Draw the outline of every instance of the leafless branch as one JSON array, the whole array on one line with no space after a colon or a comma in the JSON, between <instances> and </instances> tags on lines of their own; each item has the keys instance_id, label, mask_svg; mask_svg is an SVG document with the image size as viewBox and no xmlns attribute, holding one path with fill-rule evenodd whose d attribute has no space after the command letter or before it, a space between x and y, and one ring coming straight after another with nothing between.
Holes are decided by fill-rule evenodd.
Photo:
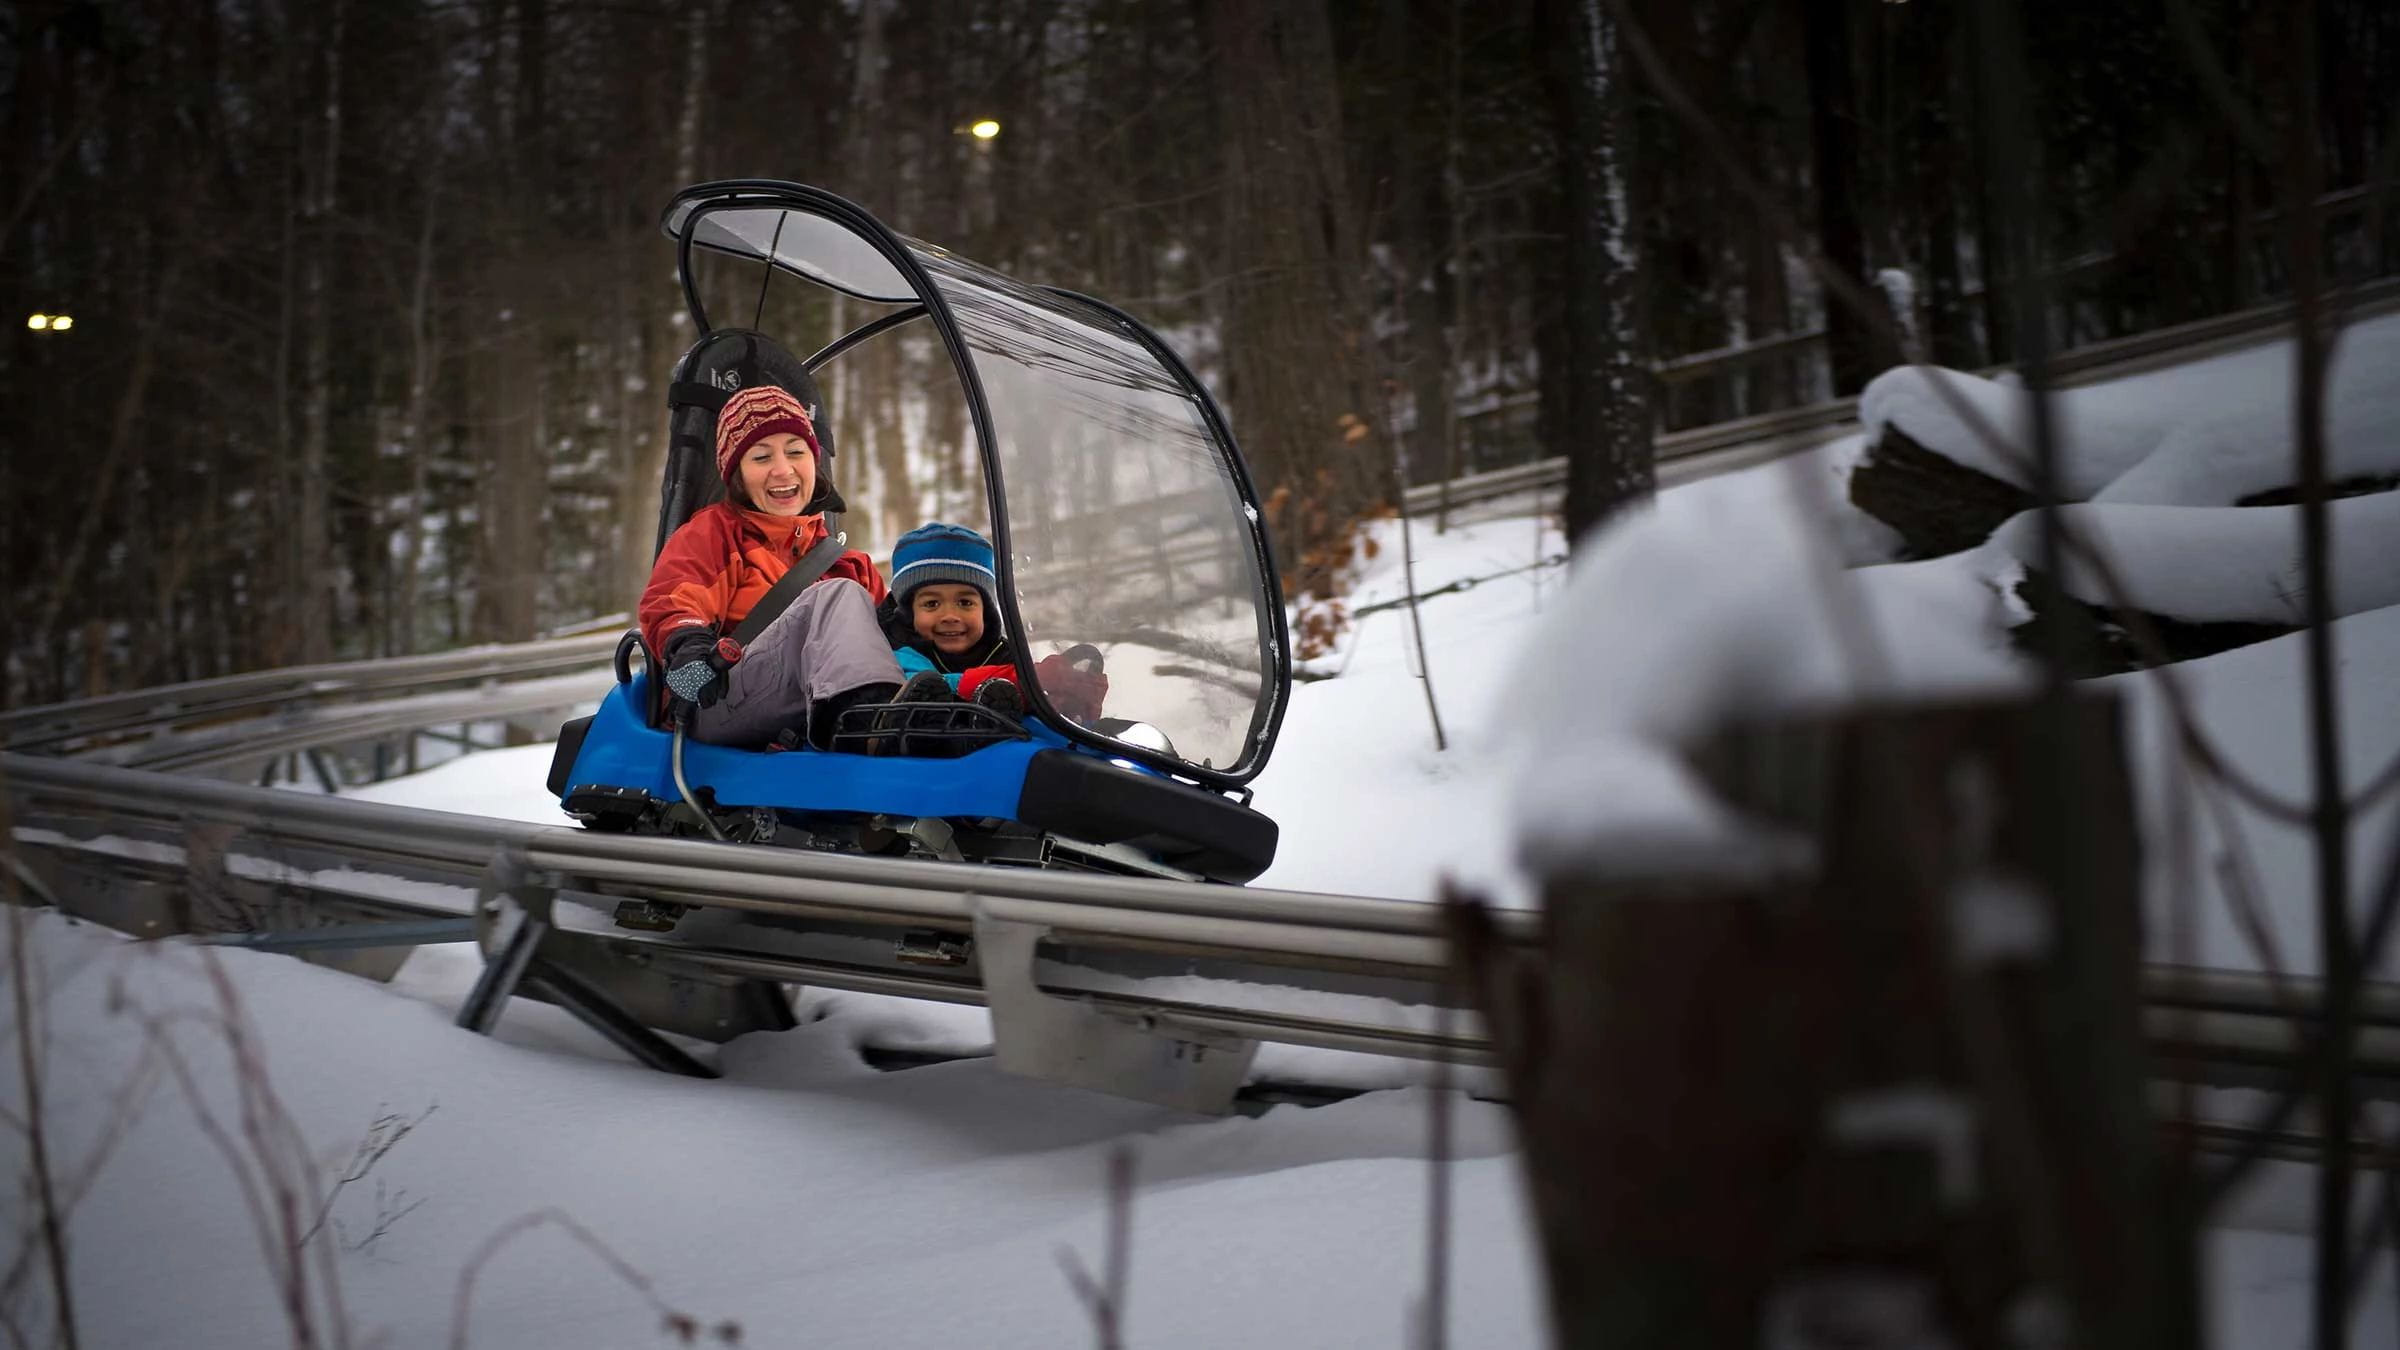
<instances>
[{"instance_id":1,"label":"leafless branch","mask_svg":"<svg viewBox=\"0 0 2400 1350\"><path fill-rule=\"evenodd\" d=\"M1428 1127L1428 1188L1424 1288L1416 1309L1415 1343L1420 1350L1443 1350L1447 1346L1449 1253L1452 1234L1450 1182L1454 1149L1452 1116L1454 1092L1453 1063L1449 1049L1453 1011L1447 981L1435 1009L1433 1029L1436 1047L1427 1099Z\"/></svg>"},{"instance_id":2,"label":"leafless branch","mask_svg":"<svg viewBox=\"0 0 2400 1350\"><path fill-rule=\"evenodd\" d=\"M406 1202L407 1190L388 1190L384 1181L377 1179L375 1186L376 1209L372 1225L364 1235L352 1241L345 1236L342 1245L345 1251L362 1253L370 1250L402 1219L426 1203L425 1197ZM335 1228L341 1228L337 1219Z\"/></svg>"},{"instance_id":3,"label":"leafless branch","mask_svg":"<svg viewBox=\"0 0 2400 1350\"><path fill-rule=\"evenodd\" d=\"M658 1317L661 1327L687 1344L695 1343L702 1330L701 1320L668 1304L657 1293L653 1281L630 1263L600 1237L564 1211L553 1207L527 1213L507 1222L477 1246L461 1270L453 1304L453 1316L449 1344L452 1350L466 1350L475 1288L487 1266L499 1252L521 1236L544 1227L556 1227L596 1259L621 1282L641 1296ZM719 1322L711 1332L722 1343L737 1344L742 1334L737 1323Z\"/></svg>"},{"instance_id":4,"label":"leafless branch","mask_svg":"<svg viewBox=\"0 0 2400 1350\"><path fill-rule=\"evenodd\" d=\"M327 1188L312 1220L295 1242L303 1246L322 1230L342 1192L349 1186L367 1177L385 1156L438 1109L438 1103L432 1103L416 1116L410 1117L380 1109L354 1148L348 1161ZM378 1199L382 1199L382 1184L378 1181Z\"/></svg>"},{"instance_id":5,"label":"leafless branch","mask_svg":"<svg viewBox=\"0 0 2400 1350\"><path fill-rule=\"evenodd\" d=\"M1096 1350L1124 1350L1123 1324L1129 1281L1132 1208L1134 1185L1134 1160L1131 1148L1120 1145L1109 1152L1106 1174L1107 1209L1102 1276L1096 1280L1074 1249L1062 1246L1056 1254L1063 1273L1093 1322Z\"/></svg>"},{"instance_id":6,"label":"leafless branch","mask_svg":"<svg viewBox=\"0 0 2400 1350\"><path fill-rule=\"evenodd\" d=\"M30 915L22 903L13 868L6 872L6 886L0 902L8 911L9 967L14 1009L18 1068L24 1091L26 1139L44 1262L49 1275L59 1342L69 1350L80 1344L68 1255L44 1109L44 1067L41 1062L40 1033L34 1019L35 963L31 952ZM13 839L13 814L5 782L0 782L0 839Z\"/></svg>"}]
</instances>

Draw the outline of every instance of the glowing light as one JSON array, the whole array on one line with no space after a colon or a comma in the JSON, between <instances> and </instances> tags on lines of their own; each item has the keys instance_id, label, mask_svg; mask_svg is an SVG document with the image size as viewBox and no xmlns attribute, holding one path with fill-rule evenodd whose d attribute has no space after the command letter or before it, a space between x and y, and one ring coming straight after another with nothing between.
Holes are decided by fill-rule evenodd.
<instances>
[{"instance_id":1,"label":"glowing light","mask_svg":"<svg viewBox=\"0 0 2400 1350\"><path fill-rule=\"evenodd\" d=\"M52 318L50 325L51 331L65 331L72 328L74 321L71 316L61 315Z\"/></svg>"},{"instance_id":2,"label":"glowing light","mask_svg":"<svg viewBox=\"0 0 2400 1350\"><path fill-rule=\"evenodd\" d=\"M983 119L972 124L969 131L976 139L988 141L997 137L1000 133L1001 127L998 121L990 119Z\"/></svg>"},{"instance_id":3,"label":"glowing light","mask_svg":"<svg viewBox=\"0 0 2400 1350\"><path fill-rule=\"evenodd\" d=\"M27 321L27 327L32 330L39 331L47 329L50 324L50 315L39 313L30 315Z\"/></svg>"}]
</instances>

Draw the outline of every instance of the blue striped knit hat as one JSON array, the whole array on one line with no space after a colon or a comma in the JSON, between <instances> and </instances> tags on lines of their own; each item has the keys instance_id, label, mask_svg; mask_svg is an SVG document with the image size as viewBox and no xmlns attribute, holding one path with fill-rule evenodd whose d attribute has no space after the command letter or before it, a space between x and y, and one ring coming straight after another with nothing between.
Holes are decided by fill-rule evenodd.
<instances>
[{"instance_id":1,"label":"blue striped knit hat","mask_svg":"<svg viewBox=\"0 0 2400 1350\"><path fill-rule=\"evenodd\" d=\"M976 587L991 611L997 586L992 545L979 533L960 524L930 523L907 532L898 541L893 551L890 590L905 608L913 589L934 582L962 582Z\"/></svg>"}]
</instances>

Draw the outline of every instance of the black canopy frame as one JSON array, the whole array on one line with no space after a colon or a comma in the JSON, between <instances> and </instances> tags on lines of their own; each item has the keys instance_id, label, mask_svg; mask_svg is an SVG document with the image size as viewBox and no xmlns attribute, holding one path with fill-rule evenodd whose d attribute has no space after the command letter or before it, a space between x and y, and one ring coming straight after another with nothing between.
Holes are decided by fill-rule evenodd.
<instances>
[{"instance_id":1,"label":"black canopy frame","mask_svg":"<svg viewBox=\"0 0 2400 1350\"><path fill-rule=\"evenodd\" d=\"M732 179L699 184L677 193L662 216L662 228L677 244L678 272L690 317L702 339L713 332L692 265L695 249L761 262L769 277L777 270L858 300L905 307L877 316L810 355L803 363L811 373L867 340L921 318L933 325L958 377L978 451L990 515L998 586L994 600L1010 633L1027 632L1017 604L1012 544L997 436L985 388L969 343L945 296L908 242L855 203L824 189L773 179ZM1256 487L1224 415L1202 382L1159 334L1127 312L1094 297L1056 286L1031 288L1132 340L1160 363L1198 410L1243 510L1242 528L1264 589L1259 607L1267 698L1255 702L1241 758L1227 767L1198 764L1154 748L1113 738L1057 713L1037 680L1024 685L1035 714L1077 743L1245 798L1245 784L1266 766L1287 707L1291 682L1288 625ZM911 295L874 294L794 266L773 244L743 249L699 237L701 223L718 211L776 209L818 217L842 228L890 264Z\"/></svg>"}]
</instances>

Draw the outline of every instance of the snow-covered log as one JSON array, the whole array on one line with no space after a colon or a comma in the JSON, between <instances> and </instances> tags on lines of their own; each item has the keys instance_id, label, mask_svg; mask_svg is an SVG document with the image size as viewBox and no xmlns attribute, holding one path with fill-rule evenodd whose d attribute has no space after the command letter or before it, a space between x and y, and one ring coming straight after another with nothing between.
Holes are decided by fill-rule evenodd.
<instances>
[{"instance_id":1,"label":"snow-covered log","mask_svg":"<svg viewBox=\"0 0 2400 1350\"><path fill-rule=\"evenodd\" d=\"M2015 483L1961 463L1922 446L1897 425L1885 426L1873 447L1852 472L1848 483L1851 503L1891 527L1902 537L1902 557L1920 559L1943 556L1980 545L2001 523L2036 504L2033 494Z\"/></svg>"},{"instance_id":2,"label":"snow-covered log","mask_svg":"<svg viewBox=\"0 0 2400 1350\"><path fill-rule=\"evenodd\" d=\"M2237 508L2087 503L2060 508L2061 526L2108 558L2124 593L2112 596L2097 571L2071 550L2064 585L2072 596L2087 603L2126 607L2186 622L2232 622L2298 625L2305 617L2300 510L2297 506ZM2389 492L2339 499L2330 504L2334 617L2400 604L2400 493ZM1993 535L1994 546L2028 565L2040 557L2040 516L2030 511L2006 522Z\"/></svg>"}]
</instances>

